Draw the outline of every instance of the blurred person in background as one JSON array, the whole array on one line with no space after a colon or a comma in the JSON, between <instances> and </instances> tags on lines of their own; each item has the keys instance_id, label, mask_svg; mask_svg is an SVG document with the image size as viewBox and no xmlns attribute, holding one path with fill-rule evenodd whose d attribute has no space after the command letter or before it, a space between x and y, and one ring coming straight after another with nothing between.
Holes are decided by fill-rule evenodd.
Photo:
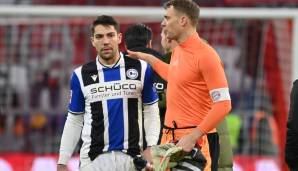
<instances>
[{"instance_id":1,"label":"blurred person in background","mask_svg":"<svg viewBox=\"0 0 298 171\"><path fill-rule=\"evenodd\" d=\"M228 127L227 126L227 122L225 118L222 122L220 122L216 128L217 131L219 136L219 143L221 148L219 148L219 157L217 161L215 157L211 157L211 159L216 160L216 161L212 161L212 163L216 162L217 163L218 161L218 171L231 171L233 167L233 154ZM165 63L170 63L171 56L172 50L179 44L174 40L168 39L165 34L164 28L161 33L161 44L164 50L165 55L162 59ZM217 155L215 151L215 154L209 154L212 155ZM166 93L166 92L167 91L163 92Z\"/></svg>"},{"instance_id":2,"label":"blurred person in background","mask_svg":"<svg viewBox=\"0 0 298 171\"><path fill-rule=\"evenodd\" d=\"M75 69L72 75L71 82L71 100L69 105L68 114L61 140L60 152L58 162L58 171L67 170L67 164L80 138L82 139L83 143L80 149L80 170L85 171L127 171L136 170L134 159L139 156L142 151L142 145L143 139L142 130L144 126L148 148L143 151L145 158L150 161L150 146L157 144L160 129L160 125L158 103L158 97L153 82L152 69L146 62L125 57L119 50L122 35L119 31L119 24L112 17L103 15L93 21L91 29L92 31L91 41L97 52L97 59ZM141 124L144 116L144 125ZM149 163L146 169L150 169Z\"/></svg>"},{"instance_id":3,"label":"blurred person in background","mask_svg":"<svg viewBox=\"0 0 298 171\"><path fill-rule=\"evenodd\" d=\"M218 166L217 162L212 163L211 154L217 153L217 156L213 156L215 162L219 152L219 147L218 134L215 128L224 118L229 112L231 108L231 103L228 85L221 60L215 50L200 38L196 30L199 18L199 7L195 2L187 0L170 0L165 5L165 11L164 19L161 24L168 38L177 41L178 45L173 51L170 64L166 64L152 55L140 52L127 51L130 57L144 60L148 62L158 74L168 82L167 89L167 105L162 142L163 144L172 141L177 142L177 146L182 148L185 152L189 152L195 147L200 148L207 160L207 164L204 170L217 170ZM192 160L180 166L185 168L196 167Z\"/></svg>"},{"instance_id":4,"label":"blurred person in background","mask_svg":"<svg viewBox=\"0 0 298 171\"><path fill-rule=\"evenodd\" d=\"M162 59L162 55L157 51L152 48L152 40L153 34L151 29L149 26L139 23L140 24L135 24L128 27L124 34L124 40L126 49L134 51L138 51L154 55L160 59ZM164 91L166 87L166 83L160 76L155 73L154 84L158 94L159 98L159 105L161 125L163 122L166 108L165 107L165 100ZM146 148L146 141L144 141L144 148Z\"/></svg>"},{"instance_id":5,"label":"blurred person in background","mask_svg":"<svg viewBox=\"0 0 298 171\"><path fill-rule=\"evenodd\" d=\"M294 81L293 86L291 91L290 102L290 106L287 124L287 134L286 139L285 158L286 162L289 167L291 171L297 171L298 169L298 79Z\"/></svg>"}]
</instances>

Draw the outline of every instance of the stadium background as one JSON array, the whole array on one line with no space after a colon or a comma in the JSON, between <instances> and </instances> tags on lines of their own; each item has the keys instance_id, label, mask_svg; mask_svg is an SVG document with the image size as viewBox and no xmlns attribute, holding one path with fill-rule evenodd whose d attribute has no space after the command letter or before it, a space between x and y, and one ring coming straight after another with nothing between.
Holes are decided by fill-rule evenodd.
<instances>
[{"instance_id":1,"label":"stadium background","mask_svg":"<svg viewBox=\"0 0 298 171\"><path fill-rule=\"evenodd\" d=\"M12 17L1 14L0 19L0 170L16 171L39 170L55 170L58 149L65 120L69 94L69 78L73 68L95 58L95 53L89 41L89 23L95 17L25 17ZM228 117L229 128L235 156L234 161L234 170L240 171L286 170L283 157L285 130L289 101L289 96L292 79L292 53L293 21L289 19L231 19L205 18L200 21L198 31L201 37L205 39L216 48L223 61L228 79L232 98L233 108ZM147 0L143 1L133 0L74 0L70 2L66 0L0 0L0 8L9 5L19 6L54 5L96 6L155 7L160 7L165 0ZM220 7L231 8L244 7L268 9L296 9L298 5L298 0L196 0L201 7ZM151 26L154 34L153 41L153 48L162 52L160 45L160 22L144 18L132 17L117 17L121 24L121 32L125 30L130 23L143 22ZM71 170L77 170L78 158L74 157L69 166ZM124 50L123 43L120 50Z\"/></svg>"}]
</instances>

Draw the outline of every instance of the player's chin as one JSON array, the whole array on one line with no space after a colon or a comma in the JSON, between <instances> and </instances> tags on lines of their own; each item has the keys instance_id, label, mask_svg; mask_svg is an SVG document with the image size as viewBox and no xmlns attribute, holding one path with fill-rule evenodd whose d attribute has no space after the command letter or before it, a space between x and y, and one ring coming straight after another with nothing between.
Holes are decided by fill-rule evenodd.
<instances>
[{"instance_id":1,"label":"player's chin","mask_svg":"<svg viewBox=\"0 0 298 171\"><path fill-rule=\"evenodd\" d=\"M101 54L100 52L100 57L106 60L113 58L114 54L110 52L102 52Z\"/></svg>"}]
</instances>

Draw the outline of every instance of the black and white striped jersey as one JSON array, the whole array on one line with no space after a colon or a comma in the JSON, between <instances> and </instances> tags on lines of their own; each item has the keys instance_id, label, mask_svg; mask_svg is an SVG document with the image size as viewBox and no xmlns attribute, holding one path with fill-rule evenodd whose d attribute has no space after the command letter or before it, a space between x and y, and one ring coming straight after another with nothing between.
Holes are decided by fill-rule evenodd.
<instances>
[{"instance_id":1,"label":"black and white striped jersey","mask_svg":"<svg viewBox=\"0 0 298 171\"><path fill-rule=\"evenodd\" d=\"M72 75L71 82L71 98L69 106L69 112L73 114L84 114L84 124L82 132L82 136L83 143L80 152L82 158L93 160L101 153L109 151L122 151L131 155L139 154L140 150L143 146L142 141L143 137L142 132L142 111L143 105L153 104L159 100L155 88L153 85L153 72L150 66L146 62L129 58L120 53L120 59L114 66L108 67L100 63L97 56L96 60L86 64L75 69Z\"/></svg>"}]
</instances>

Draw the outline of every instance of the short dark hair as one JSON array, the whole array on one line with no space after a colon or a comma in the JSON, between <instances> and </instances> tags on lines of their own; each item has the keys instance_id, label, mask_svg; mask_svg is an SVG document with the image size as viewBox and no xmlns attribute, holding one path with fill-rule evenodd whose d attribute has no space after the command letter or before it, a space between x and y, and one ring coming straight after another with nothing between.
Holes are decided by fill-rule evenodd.
<instances>
[{"instance_id":1,"label":"short dark hair","mask_svg":"<svg viewBox=\"0 0 298 171\"><path fill-rule=\"evenodd\" d=\"M137 47L146 47L149 42L152 38L152 32L151 28L141 23L137 23L139 24L130 25L132 26L128 27L124 34L124 39L127 49L131 49Z\"/></svg>"},{"instance_id":2,"label":"short dark hair","mask_svg":"<svg viewBox=\"0 0 298 171\"><path fill-rule=\"evenodd\" d=\"M191 21L193 26L196 26L199 20L199 15L200 11L199 7L196 3L191 0L170 0L164 4L164 8L166 9L172 6L174 7L174 9L188 16Z\"/></svg>"},{"instance_id":3,"label":"short dark hair","mask_svg":"<svg viewBox=\"0 0 298 171\"><path fill-rule=\"evenodd\" d=\"M95 27L98 25L109 26L114 26L114 27L118 34L120 32L120 28L119 24L113 17L105 15L100 15L102 16L98 16L93 22L91 26L91 30L92 34L93 35L95 31Z\"/></svg>"}]
</instances>

